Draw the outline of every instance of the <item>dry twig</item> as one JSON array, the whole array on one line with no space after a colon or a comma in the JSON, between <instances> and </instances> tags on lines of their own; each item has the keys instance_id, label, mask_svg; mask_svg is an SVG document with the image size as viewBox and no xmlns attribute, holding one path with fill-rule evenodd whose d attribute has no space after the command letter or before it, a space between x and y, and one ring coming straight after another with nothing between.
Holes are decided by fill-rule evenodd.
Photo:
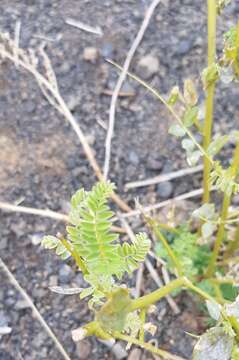
<instances>
[{"instance_id":1,"label":"dry twig","mask_svg":"<svg viewBox=\"0 0 239 360\"><path fill-rule=\"evenodd\" d=\"M163 174L153 177L149 179L131 182L126 183L125 185L125 189L128 190L134 188L142 187L156 184L160 183L174 179L188 175L196 173L202 171L203 167L202 165L200 165L190 168L183 169L165 174Z\"/></svg>"},{"instance_id":2,"label":"dry twig","mask_svg":"<svg viewBox=\"0 0 239 360\"><path fill-rule=\"evenodd\" d=\"M156 204L147 206L142 208L144 212L150 212L172 204L175 202L183 200L188 199L195 197L197 197L203 194L203 189L201 188L199 189L193 190L189 192L185 193L171 199L166 200ZM141 215L141 211L139 210L134 210L127 213L125 213L121 215L123 218L127 218L135 216L139 216ZM210 189L212 190L216 189L214 188Z\"/></svg>"},{"instance_id":3,"label":"dry twig","mask_svg":"<svg viewBox=\"0 0 239 360\"><path fill-rule=\"evenodd\" d=\"M101 36L103 36L103 32L101 28L99 26L95 27L92 26L79 21L71 18L67 18L66 20L65 18L65 23L69 25L85 31L91 33Z\"/></svg>"},{"instance_id":4,"label":"dry twig","mask_svg":"<svg viewBox=\"0 0 239 360\"><path fill-rule=\"evenodd\" d=\"M109 171L111 155L111 145L114 129L115 120L116 104L119 93L123 83L127 75L128 70L130 66L131 61L139 45L143 38L145 32L148 26L155 9L157 7L161 0L153 0L151 4L147 10L141 26L138 32L126 57L123 67L122 72L121 72L114 90L111 101L109 116L109 122L107 135L106 139L105 150L104 176L107 180Z\"/></svg>"},{"instance_id":5,"label":"dry twig","mask_svg":"<svg viewBox=\"0 0 239 360\"><path fill-rule=\"evenodd\" d=\"M20 66L32 74L35 78L44 95L50 103L53 106L61 113L70 124L77 135L81 143L86 156L90 164L99 180L104 180L104 178L101 169L87 140L85 135L67 106L58 89L55 74L50 61L47 55L41 46L40 51L45 69L45 74L40 73L38 66L39 60L35 51L31 49L26 51L16 46L16 43L10 38L9 34L0 33L0 57L12 61L16 65ZM131 210L129 207L117 194L113 193L112 198L122 210L127 211ZM17 63L16 60L16 52L17 54Z\"/></svg>"},{"instance_id":6,"label":"dry twig","mask_svg":"<svg viewBox=\"0 0 239 360\"><path fill-rule=\"evenodd\" d=\"M146 259L145 262L146 267L150 274L152 278L159 288L163 286L165 286L164 285L157 272L154 268L149 259ZM174 313L175 314L181 313L180 312L180 310L175 302L169 294L167 297L166 295L166 299L169 305Z\"/></svg>"},{"instance_id":7,"label":"dry twig","mask_svg":"<svg viewBox=\"0 0 239 360\"><path fill-rule=\"evenodd\" d=\"M47 209L40 209L29 207L28 207L13 205L9 203L0 201L0 209L5 210L3 211L17 212L22 213L39 216L44 217L51 218L58 221L68 222L70 220L69 219L68 215L60 213ZM120 227L116 226L112 226L112 231L115 231L119 233L124 233L127 231L126 230Z\"/></svg>"},{"instance_id":8,"label":"dry twig","mask_svg":"<svg viewBox=\"0 0 239 360\"><path fill-rule=\"evenodd\" d=\"M6 274L11 282L14 286L20 293L25 300L26 300L33 312L38 321L39 321L49 336L55 344L55 345L63 357L63 358L67 360L71 360L70 358L57 338L44 319L38 310L29 296L21 286L17 280L8 268L1 258L0 259L0 266Z\"/></svg>"}]
</instances>

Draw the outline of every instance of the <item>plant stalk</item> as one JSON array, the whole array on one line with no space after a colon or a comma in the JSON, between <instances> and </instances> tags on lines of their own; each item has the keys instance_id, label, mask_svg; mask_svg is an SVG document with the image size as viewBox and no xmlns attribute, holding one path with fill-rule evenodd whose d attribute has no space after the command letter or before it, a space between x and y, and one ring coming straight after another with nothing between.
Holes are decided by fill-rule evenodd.
<instances>
[{"instance_id":1,"label":"plant stalk","mask_svg":"<svg viewBox=\"0 0 239 360\"><path fill-rule=\"evenodd\" d=\"M149 351L160 356L160 358L167 360L185 360L185 359L176 355L174 355L164 350L158 348L150 344L145 342L126 335L116 332L117 333L113 333L114 338L117 339L123 340L129 343L131 343L140 346L140 347Z\"/></svg>"},{"instance_id":2,"label":"plant stalk","mask_svg":"<svg viewBox=\"0 0 239 360\"><path fill-rule=\"evenodd\" d=\"M208 6L208 68L215 62L216 50L216 19L217 15L216 6L216 0L207 0ZM206 152L211 141L212 130L213 122L214 98L215 88L215 82L211 82L213 83L208 86L207 92L206 105L206 112L204 124L203 129L203 147ZM207 204L210 200L210 186L209 181L211 168L211 164L208 158L204 155L204 162L203 185L204 192L203 195L203 202Z\"/></svg>"},{"instance_id":3,"label":"plant stalk","mask_svg":"<svg viewBox=\"0 0 239 360\"><path fill-rule=\"evenodd\" d=\"M157 290L139 298L134 300L132 300L130 307L130 311L133 311L138 309L142 309L151 305L155 303L175 290L181 287L184 287L189 289L195 292L206 300L215 301L212 297L199 288L194 285L185 277L181 277L177 279L172 281L163 287Z\"/></svg>"},{"instance_id":4,"label":"plant stalk","mask_svg":"<svg viewBox=\"0 0 239 360\"><path fill-rule=\"evenodd\" d=\"M229 206L230 206L231 200L232 195L230 194L225 193L224 196L222 208L221 213L221 220L216 237L216 239L214 245L213 251L209 264L206 274L206 277L212 277L215 271L217 258L225 235L225 224L227 219ZM233 161L231 166L232 170L232 175L235 179L239 166L239 143L238 143L235 150Z\"/></svg>"},{"instance_id":5,"label":"plant stalk","mask_svg":"<svg viewBox=\"0 0 239 360\"><path fill-rule=\"evenodd\" d=\"M146 221L148 225L149 225L156 236L162 243L166 250L169 256L174 264L179 276L183 276L183 269L181 264L179 260L174 253L167 240L162 233L159 228L159 227L156 222L152 219L145 216Z\"/></svg>"},{"instance_id":6,"label":"plant stalk","mask_svg":"<svg viewBox=\"0 0 239 360\"><path fill-rule=\"evenodd\" d=\"M88 273L88 271L83 261L80 257L72 248L66 239L62 238L59 238L59 239L64 246L69 252L75 261L77 265L84 275Z\"/></svg>"}]
</instances>

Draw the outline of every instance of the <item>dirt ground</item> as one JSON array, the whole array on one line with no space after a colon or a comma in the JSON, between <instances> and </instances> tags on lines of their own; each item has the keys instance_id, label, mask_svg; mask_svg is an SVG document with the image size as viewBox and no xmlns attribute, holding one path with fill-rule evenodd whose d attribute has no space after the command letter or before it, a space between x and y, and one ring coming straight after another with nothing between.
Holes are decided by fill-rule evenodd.
<instances>
[{"instance_id":1,"label":"dirt ground","mask_svg":"<svg viewBox=\"0 0 239 360\"><path fill-rule=\"evenodd\" d=\"M117 77L116 70L104 60L110 58L122 64L142 21L149 0L95 0L0 0L0 31L14 33L16 21L21 20L20 47L36 47L46 38L47 48L57 76L61 93L87 136L99 162L103 167L106 130L102 126L102 122L107 124L110 98L105 92L113 90ZM16 70L10 63L4 62L0 65L0 200L40 208L47 208L64 213L68 212L70 196L82 185L89 189L96 180L77 138L69 125L45 100L33 78L25 72ZM114 359L112 353L95 339L89 339L76 346L71 339L71 330L90 319L86 304L79 301L78 296L60 296L49 291L48 286L84 286L82 276L52 254L40 248L39 244L43 234L54 234L65 229L63 224L52 220L29 215L1 212L0 231L0 254L23 287L31 297L45 319L57 335L72 359ZM123 90L134 94L133 97L120 98L118 102L115 132L112 147L112 160L110 178L115 182L122 197L132 205L135 196L139 197L142 204L152 204L200 187L201 175L187 177L176 181L126 192L124 188L125 183L186 167L184 156L178 143L167 134L171 119L166 110L147 91L132 80L126 80ZM197 79L206 63L206 0L164 0L157 8L142 42L132 62L131 70L148 81L166 95L175 83L181 85L186 77ZM60 358L58 351L32 314L27 304L12 286L4 274L0 272L0 326L8 326L12 328L11 334L0 338L0 359L55 360ZM200 331L201 321L192 314L196 306L189 297L181 296L177 301L182 312L175 317L165 301L158 303L158 312L154 320L159 327L155 337L159 345L177 354L190 359L193 341L184 331L196 333ZM234 86L229 90L222 84L217 92L216 131L223 131L238 128L238 87ZM239 1L234 0L219 21L218 39L224 30L237 21L239 10ZM103 36L87 33L64 23L68 17L102 28ZM158 69L152 74L150 62L147 74L140 64L147 54L158 60ZM156 288L146 270L142 290ZM96 56L89 62L84 55L88 47L94 47ZM130 353L129 359L151 359L150 354ZM139 219L134 219L132 224L135 229L140 225Z\"/></svg>"}]
</instances>

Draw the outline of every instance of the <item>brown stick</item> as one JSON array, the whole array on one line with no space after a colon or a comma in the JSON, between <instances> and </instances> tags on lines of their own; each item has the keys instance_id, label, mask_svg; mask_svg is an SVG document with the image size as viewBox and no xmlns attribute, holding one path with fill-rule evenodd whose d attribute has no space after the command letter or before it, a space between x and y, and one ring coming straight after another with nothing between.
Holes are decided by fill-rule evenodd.
<instances>
[{"instance_id":1,"label":"brown stick","mask_svg":"<svg viewBox=\"0 0 239 360\"><path fill-rule=\"evenodd\" d=\"M9 203L0 201L0 209L5 210L3 211L17 212L34 215L38 216L51 218L55 220L66 222L69 222L69 218L68 215L60 213L47 209L40 209L29 207L19 206L13 205ZM126 230L120 227L116 226L112 226L112 231L114 231L120 233L126 233Z\"/></svg>"}]
</instances>

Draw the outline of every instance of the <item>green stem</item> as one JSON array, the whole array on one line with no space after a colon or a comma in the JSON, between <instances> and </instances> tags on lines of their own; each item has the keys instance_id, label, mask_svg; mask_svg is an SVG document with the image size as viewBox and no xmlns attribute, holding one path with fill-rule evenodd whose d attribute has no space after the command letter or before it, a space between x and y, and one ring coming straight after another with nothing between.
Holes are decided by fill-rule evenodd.
<instances>
[{"instance_id":1,"label":"green stem","mask_svg":"<svg viewBox=\"0 0 239 360\"><path fill-rule=\"evenodd\" d=\"M208 0L208 68L215 62L216 50L216 19L217 15L216 6L216 0ZM215 82L211 83L207 90L206 108L206 112L203 130L203 147L206 152L211 141L212 128L213 122L214 95L215 89ZM203 185L204 192L203 195L203 202L206 203L210 201L210 184L209 180L211 168L211 164L207 157L204 155L204 162Z\"/></svg>"},{"instance_id":2,"label":"green stem","mask_svg":"<svg viewBox=\"0 0 239 360\"><path fill-rule=\"evenodd\" d=\"M225 223L227 219L228 211L231 201L231 194L229 194L225 193L224 196L221 214L221 220L214 245L213 251L209 264L206 274L206 277L212 277L215 271L217 258L225 235ZM233 161L231 166L233 179L236 175L238 170L239 164L239 142L236 147L234 156Z\"/></svg>"},{"instance_id":3,"label":"green stem","mask_svg":"<svg viewBox=\"0 0 239 360\"><path fill-rule=\"evenodd\" d=\"M58 238L71 255L75 261L77 265L84 275L88 273L88 271L83 261L77 253L73 250L71 246L66 239L62 238Z\"/></svg>"},{"instance_id":4,"label":"green stem","mask_svg":"<svg viewBox=\"0 0 239 360\"><path fill-rule=\"evenodd\" d=\"M228 317L228 319L232 327L236 333L236 338L238 342L239 339L239 324L237 319L235 318L237 317L230 316L232 317Z\"/></svg>"},{"instance_id":5,"label":"green stem","mask_svg":"<svg viewBox=\"0 0 239 360\"><path fill-rule=\"evenodd\" d=\"M235 236L234 240L230 242L226 251L224 254L224 260L229 259L239 247L239 225L236 230Z\"/></svg>"},{"instance_id":6,"label":"green stem","mask_svg":"<svg viewBox=\"0 0 239 360\"><path fill-rule=\"evenodd\" d=\"M183 277L172 281L168 284L161 288L155 291L136 299L131 301L130 311L133 311L138 309L142 309L151 305L155 303L161 299L162 298L166 296L173 291L178 288L185 285L185 280Z\"/></svg>"},{"instance_id":7,"label":"green stem","mask_svg":"<svg viewBox=\"0 0 239 360\"><path fill-rule=\"evenodd\" d=\"M180 262L174 253L172 249L168 243L166 238L164 237L162 233L159 229L158 224L152 219L145 216L146 221L148 225L149 225L156 236L162 243L165 248L167 252L169 257L170 257L176 268L179 276L182 276L183 274L183 270L182 266Z\"/></svg>"},{"instance_id":8,"label":"green stem","mask_svg":"<svg viewBox=\"0 0 239 360\"><path fill-rule=\"evenodd\" d=\"M174 355L164 350L158 348L150 344L123 334L117 332L113 334L113 336L115 339L119 339L139 346L149 351L158 355L164 359L169 360L185 360L184 358Z\"/></svg>"},{"instance_id":9,"label":"green stem","mask_svg":"<svg viewBox=\"0 0 239 360\"><path fill-rule=\"evenodd\" d=\"M140 316L141 324L141 328L139 334L139 339L140 341L144 341L145 331L144 333L144 328L146 316L146 310L145 308L140 311L140 315L138 316Z\"/></svg>"},{"instance_id":10,"label":"green stem","mask_svg":"<svg viewBox=\"0 0 239 360\"><path fill-rule=\"evenodd\" d=\"M170 282L170 283L159 289L146 295L134 300L132 300L130 307L130 311L133 311L138 309L142 309L151 305L155 303L175 290L181 287L185 287L195 292L206 300L215 301L213 298L201 289L192 284L187 278L183 277L177 279Z\"/></svg>"}]
</instances>

